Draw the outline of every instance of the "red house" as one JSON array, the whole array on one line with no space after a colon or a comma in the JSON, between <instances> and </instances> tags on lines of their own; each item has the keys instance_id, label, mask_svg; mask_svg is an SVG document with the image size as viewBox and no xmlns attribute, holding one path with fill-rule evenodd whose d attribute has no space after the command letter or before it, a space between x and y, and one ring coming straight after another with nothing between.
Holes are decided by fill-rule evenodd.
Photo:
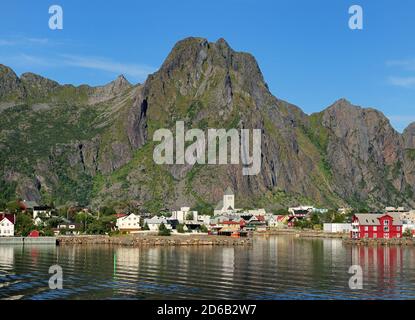
<instances>
[{"instance_id":1,"label":"red house","mask_svg":"<svg viewBox=\"0 0 415 320\"><path fill-rule=\"evenodd\" d=\"M374 239L379 238L383 239L400 238L402 237L402 222L400 219L398 214L394 213L388 213L384 214L355 214L352 220L352 224L351 239L360 239L365 238Z\"/></svg>"}]
</instances>

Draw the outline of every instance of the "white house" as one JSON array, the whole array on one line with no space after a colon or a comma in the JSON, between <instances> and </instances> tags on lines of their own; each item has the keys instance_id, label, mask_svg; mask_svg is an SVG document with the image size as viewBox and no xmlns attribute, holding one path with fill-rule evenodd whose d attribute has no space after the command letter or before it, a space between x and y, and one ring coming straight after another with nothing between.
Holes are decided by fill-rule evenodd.
<instances>
[{"instance_id":1,"label":"white house","mask_svg":"<svg viewBox=\"0 0 415 320\"><path fill-rule=\"evenodd\" d=\"M43 221L40 217L49 218L51 217L51 208L47 206L34 206L33 209L33 216L34 224L38 226L39 225L43 223Z\"/></svg>"},{"instance_id":2,"label":"white house","mask_svg":"<svg viewBox=\"0 0 415 320\"><path fill-rule=\"evenodd\" d=\"M324 232L335 233L347 233L352 231L352 224L350 223L325 223L324 222L323 227Z\"/></svg>"},{"instance_id":3,"label":"white house","mask_svg":"<svg viewBox=\"0 0 415 320\"><path fill-rule=\"evenodd\" d=\"M14 236L14 230L15 216L11 214L4 214L0 215L0 237L10 237Z\"/></svg>"},{"instance_id":4,"label":"white house","mask_svg":"<svg viewBox=\"0 0 415 320\"><path fill-rule=\"evenodd\" d=\"M209 225L211 221L211 216L209 215L198 215L196 221L200 223L205 225Z\"/></svg>"},{"instance_id":5,"label":"white house","mask_svg":"<svg viewBox=\"0 0 415 320\"><path fill-rule=\"evenodd\" d=\"M252 210L248 210L248 214L251 215L253 215L258 216L256 215L265 216L266 214L266 210L264 209L254 209Z\"/></svg>"},{"instance_id":6,"label":"white house","mask_svg":"<svg viewBox=\"0 0 415 320\"><path fill-rule=\"evenodd\" d=\"M181 209L177 211L173 211L172 214L171 219L178 220L180 224L181 223L183 223L187 220L188 215L192 215L192 219L189 219L193 221L198 221L198 212L196 211L191 211L189 207L181 207Z\"/></svg>"},{"instance_id":7,"label":"white house","mask_svg":"<svg viewBox=\"0 0 415 320\"><path fill-rule=\"evenodd\" d=\"M116 225L119 231L127 233L135 233L141 230L140 221L140 216L133 214L129 214L131 215L121 215L118 219L117 217Z\"/></svg>"},{"instance_id":8,"label":"white house","mask_svg":"<svg viewBox=\"0 0 415 320\"><path fill-rule=\"evenodd\" d=\"M172 226L169 222L169 220L164 217L160 217L156 216L154 217L149 219L145 219L145 223L149 228L150 231L159 231L159 226L163 223L167 229L168 229L172 230Z\"/></svg>"}]
</instances>

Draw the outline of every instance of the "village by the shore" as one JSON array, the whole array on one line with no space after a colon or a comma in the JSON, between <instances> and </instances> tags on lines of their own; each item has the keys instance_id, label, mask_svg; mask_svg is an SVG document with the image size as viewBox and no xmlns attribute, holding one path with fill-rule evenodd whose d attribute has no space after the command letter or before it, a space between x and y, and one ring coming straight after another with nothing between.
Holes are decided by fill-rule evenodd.
<instances>
[{"instance_id":1,"label":"village by the shore","mask_svg":"<svg viewBox=\"0 0 415 320\"><path fill-rule=\"evenodd\" d=\"M0 213L0 243L11 243L11 238L32 239L28 243L34 242L37 237L39 243L46 237L56 237L58 244L105 244L139 246L154 245L252 245L252 236L283 235L293 235L297 237L309 237L340 238L351 244L413 244L415 232L415 210L409 210L403 207L387 207L381 212L359 212L351 208L340 208L333 210L303 204L274 212L268 212L264 209L238 209L235 205L235 194L229 186L223 194L223 198L211 213L203 214L187 206L168 213L164 212L159 214L115 212L106 208L95 214L91 209L77 207L67 209L66 216L51 206L41 205L33 201L18 200L15 205Z\"/></svg>"}]
</instances>

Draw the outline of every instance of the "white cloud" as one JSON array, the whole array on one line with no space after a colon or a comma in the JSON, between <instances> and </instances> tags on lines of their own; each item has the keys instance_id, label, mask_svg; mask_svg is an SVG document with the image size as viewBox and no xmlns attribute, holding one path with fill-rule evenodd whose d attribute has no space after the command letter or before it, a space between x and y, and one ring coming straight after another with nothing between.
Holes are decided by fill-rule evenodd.
<instances>
[{"instance_id":1,"label":"white cloud","mask_svg":"<svg viewBox=\"0 0 415 320\"><path fill-rule=\"evenodd\" d=\"M112 60L100 57L91 57L71 55L62 55L62 64L65 65L83 68L98 70L109 72L119 75L120 74L124 74L124 75L142 79L146 77L150 73L154 72L154 68L144 65L123 63L112 61Z\"/></svg>"},{"instance_id":2,"label":"white cloud","mask_svg":"<svg viewBox=\"0 0 415 320\"><path fill-rule=\"evenodd\" d=\"M389 83L395 86L397 86L405 88L411 88L415 87L415 76L402 77L398 76L393 76L395 77L389 77Z\"/></svg>"},{"instance_id":3,"label":"white cloud","mask_svg":"<svg viewBox=\"0 0 415 320\"><path fill-rule=\"evenodd\" d=\"M29 71L35 67L50 68L59 68L72 67L88 69L102 71L111 73L115 76L122 74L135 80L140 81L145 80L149 74L155 71L155 69L149 66L139 64L123 63L117 62L107 58L99 57L81 56L64 54L46 58L22 53L11 56L0 56L0 63L13 66L13 67L18 66Z\"/></svg>"},{"instance_id":4,"label":"white cloud","mask_svg":"<svg viewBox=\"0 0 415 320\"><path fill-rule=\"evenodd\" d=\"M0 46L16 46L35 45L45 45L49 43L49 39L45 38L22 37L21 37L10 37L6 38L0 39Z\"/></svg>"},{"instance_id":5,"label":"white cloud","mask_svg":"<svg viewBox=\"0 0 415 320\"><path fill-rule=\"evenodd\" d=\"M386 62L387 66L394 67L398 67L403 69L412 71L415 70L415 59L408 59L404 60L393 60Z\"/></svg>"}]
</instances>

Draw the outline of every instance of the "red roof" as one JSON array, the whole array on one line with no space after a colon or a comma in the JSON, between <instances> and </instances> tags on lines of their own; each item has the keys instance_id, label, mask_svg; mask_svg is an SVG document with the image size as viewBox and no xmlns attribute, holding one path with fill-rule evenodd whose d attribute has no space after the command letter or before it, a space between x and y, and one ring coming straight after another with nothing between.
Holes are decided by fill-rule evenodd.
<instances>
[{"instance_id":1,"label":"red roof","mask_svg":"<svg viewBox=\"0 0 415 320\"><path fill-rule=\"evenodd\" d=\"M127 216L127 215L123 213L120 213L116 214L117 219L118 218L121 218Z\"/></svg>"},{"instance_id":2,"label":"red roof","mask_svg":"<svg viewBox=\"0 0 415 320\"><path fill-rule=\"evenodd\" d=\"M11 223L15 224L15 216L14 214L10 214L0 213L0 221L1 221L5 218L7 218Z\"/></svg>"},{"instance_id":3,"label":"red roof","mask_svg":"<svg viewBox=\"0 0 415 320\"><path fill-rule=\"evenodd\" d=\"M234 221L224 221L220 224L230 225L234 224L238 224L238 225L241 223Z\"/></svg>"},{"instance_id":4,"label":"red roof","mask_svg":"<svg viewBox=\"0 0 415 320\"><path fill-rule=\"evenodd\" d=\"M258 221L265 221L265 217L261 215L257 215L256 218Z\"/></svg>"}]
</instances>

